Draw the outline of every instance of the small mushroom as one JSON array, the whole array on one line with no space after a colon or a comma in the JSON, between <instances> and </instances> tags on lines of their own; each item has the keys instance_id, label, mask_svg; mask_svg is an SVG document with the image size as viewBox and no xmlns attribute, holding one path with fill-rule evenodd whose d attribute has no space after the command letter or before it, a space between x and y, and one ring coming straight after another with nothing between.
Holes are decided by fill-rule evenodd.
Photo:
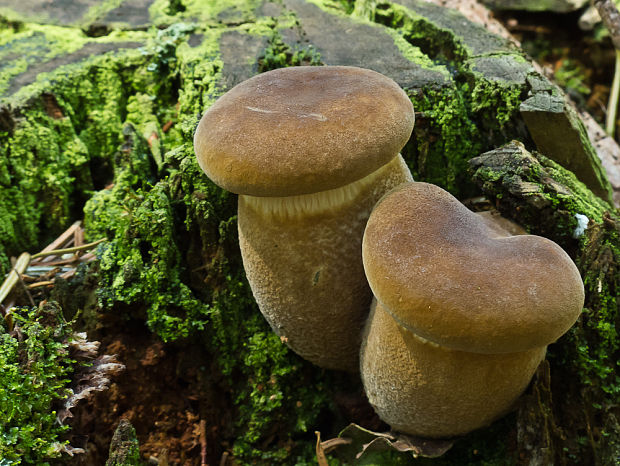
<instances>
[{"instance_id":1,"label":"small mushroom","mask_svg":"<svg viewBox=\"0 0 620 466\"><path fill-rule=\"evenodd\" d=\"M392 80L374 71L351 67L295 67L274 70L254 77L236 86L220 98L203 116L195 134L194 143L199 165L217 185L239 194L238 217L240 246L246 274L260 309L276 333L299 355L322 367L355 371L359 369L359 349L361 334L372 296L364 275L361 257L361 241L366 221L377 200L394 186L411 179L411 175L399 152L410 136L414 122L413 107L405 92Z\"/></svg>"},{"instance_id":2,"label":"small mushroom","mask_svg":"<svg viewBox=\"0 0 620 466\"><path fill-rule=\"evenodd\" d=\"M363 240L363 258L366 274L376 299L364 331L361 353L361 375L368 398L380 417L396 430L422 437L448 437L463 434L488 424L509 411L528 384L546 351L546 347L569 329L580 314L584 300L583 284L577 269L567 254L552 241L533 235L512 236L470 211L446 191L427 183L408 183L394 189L378 203L368 221Z\"/></svg>"}]
</instances>

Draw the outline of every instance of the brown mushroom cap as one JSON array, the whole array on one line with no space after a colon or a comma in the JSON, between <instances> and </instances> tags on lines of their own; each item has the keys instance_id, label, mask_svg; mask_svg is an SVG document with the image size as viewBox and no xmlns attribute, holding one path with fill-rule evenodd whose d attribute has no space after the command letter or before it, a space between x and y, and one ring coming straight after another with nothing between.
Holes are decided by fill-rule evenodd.
<instances>
[{"instance_id":1,"label":"brown mushroom cap","mask_svg":"<svg viewBox=\"0 0 620 466\"><path fill-rule=\"evenodd\" d=\"M322 67L295 67L278 69L258 75L234 87L215 102L202 117L194 137L194 144L199 164L205 172L215 183L232 192L256 196L287 196L312 193L336 188L363 178L394 158L410 137L414 122L413 106L405 93L393 80L373 71L354 67L326 66Z\"/></svg>"},{"instance_id":2,"label":"brown mushroom cap","mask_svg":"<svg viewBox=\"0 0 620 466\"><path fill-rule=\"evenodd\" d=\"M584 300L583 284L578 270L567 254L555 243L539 236L529 235L502 237L497 235L478 217L447 192L436 186L424 183L407 183L391 191L376 206L368 222L363 241L363 257L365 272L375 296L401 325L424 339L452 349L483 353L503 353L525 351L552 343L570 328L580 314Z\"/></svg>"}]
</instances>

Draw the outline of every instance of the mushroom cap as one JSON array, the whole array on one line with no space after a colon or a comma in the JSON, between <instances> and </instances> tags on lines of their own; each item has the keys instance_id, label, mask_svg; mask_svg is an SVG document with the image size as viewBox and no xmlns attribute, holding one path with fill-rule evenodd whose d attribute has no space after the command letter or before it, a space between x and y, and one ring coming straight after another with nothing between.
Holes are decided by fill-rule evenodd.
<instances>
[{"instance_id":1,"label":"mushroom cap","mask_svg":"<svg viewBox=\"0 0 620 466\"><path fill-rule=\"evenodd\" d=\"M394 158L410 137L414 122L413 106L405 93L393 80L374 71L354 67L336 66L308 67L303 66L278 69L254 76L234 87L216 101L201 118L194 137L194 147L200 166L215 183L228 190L240 194L275 197L307 194L337 188L363 178Z\"/></svg>"},{"instance_id":2,"label":"mushroom cap","mask_svg":"<svg viewBox=\"0 0 620 466\"><path fill-rule=\"evenodd\" d=\"M580 314L584 301L583 283L576 267L568 255L555 242L535 235L499 236L478 216L470 211L455 198L437 186L414 182L398 186L381 199L371 215L365 231L362 248L365 273L375 296L398 323L422 338L455 350L483 353L503 353L525 351L552 343L570 328Z\"/></svg>"}]
</instances>

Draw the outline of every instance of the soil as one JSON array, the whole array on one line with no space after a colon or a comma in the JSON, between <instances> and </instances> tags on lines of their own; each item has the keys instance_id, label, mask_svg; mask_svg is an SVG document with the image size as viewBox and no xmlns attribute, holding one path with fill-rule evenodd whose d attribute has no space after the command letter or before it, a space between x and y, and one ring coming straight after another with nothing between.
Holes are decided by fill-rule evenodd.
<instances>
[{"instance_id":1,"label":"soil","mask_svg":"<svg viewBox=\"0 0 620 466\"><path fill-rule=\"evenodd\" d=\"M112 382L108 390L97 394L88 406L79 407L71 424L73 433L72 444L86 449L89 454L76 457L75 465L105 465L111 437L120 419L128 419L135 428L140 442L141 458L152 458L153 464L179 464L191 466L201 464L201 420L205 420L203 437L206 441L206 464L219 464L223 453L229 446L223 439L230 425L231 402L225 396L225 391L209 383L201 383L205 372L205 354L196 346L179 346L165 345L140 322L122 322L110 315L105 319L105 327L101 328L101 354L117 354L117 359L125 364L126 370ZM113 332L120 327L123 332Z\"/></svg>"},{"instance_id":2,"label":"soil","mask_svg":"<svg viewBox=\"0 0 620 466\"><path fill-rule=\"evenodd\" d=\"M120 420L127 418L135 428L140 445L140 456L150 464L194 466L235 464L233 454L235 408L230 397L230 391L208 352L195 342L181 341L166 345L144 325L144 319L127 318L135 309L117 309L112 313L102 313L92 306L97 266L84 275L78 273L73 281L57 283L56 290L40 289L33 297L37 302L49 298L58 300L70 319L77 309L86 309L78 321L78 330L88 331L88 340L95 340L101 343L99 354L116 355L116 359L127 367L113 379L109 389L98 393L87 402L81 401L72 411L70 444L74 447L83 448L88 452L61 463L73 466L93 466L104 465L108 457L111 438ZM339 415L338 430L348 422L354 422L376 431L386 431L390 428L376 416L361 389L361 383L353 375L337 374L337 386L349 388L346 392L335 390L332 396ZM315 427L322 432L324 440L336 435L332 418ZM265 436L263 449L280 448L278 431ZM26 305L26 295L20 295L18 301ZM307 441L313 441L314 433L309 431ZM357 392L350 389L357 386Z\"/></svg>"}]
</instances>

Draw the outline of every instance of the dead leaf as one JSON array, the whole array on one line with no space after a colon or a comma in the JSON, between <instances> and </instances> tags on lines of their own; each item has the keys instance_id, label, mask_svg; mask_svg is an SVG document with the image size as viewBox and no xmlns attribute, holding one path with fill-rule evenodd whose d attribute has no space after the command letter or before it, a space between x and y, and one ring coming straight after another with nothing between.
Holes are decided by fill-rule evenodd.
<instances>
[{"instance_id":1,"label":"dead leaf","mask_svg":"<svg viewBox=\"0 0 620 466\"><path fill-rule=\"evenodd\" d=\"M441 456L451 448L454 440L424 439L394 432L388 432L382 433L374 432L352 423L341 431L338 438L328 440L322 443L322 452L332 451L346 463L355 464L369 457L374 453L379 453L390 449L416 457L424 457L433 458Z\"/></svg>"}]
</instances>

